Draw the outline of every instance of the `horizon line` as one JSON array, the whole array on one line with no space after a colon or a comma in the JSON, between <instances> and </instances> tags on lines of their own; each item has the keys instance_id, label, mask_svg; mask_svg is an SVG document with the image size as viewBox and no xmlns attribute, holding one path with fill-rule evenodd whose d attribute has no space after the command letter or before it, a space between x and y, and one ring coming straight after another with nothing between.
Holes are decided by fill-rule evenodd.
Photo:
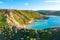
<instances>
[{"instance_id":1,"label":"horizon line","mask_svg":"<svg viewBox=\"0 0 60 40\"><path fill-rule=\"evenodd\" d=\"M21 9L11 8L0 8L1 9L13 10L35 10L33 11L42 10L51 10L53 9ZM60 9L54 9L53 10L57 11L60 11Z\"/></svg>"}]
</instances>

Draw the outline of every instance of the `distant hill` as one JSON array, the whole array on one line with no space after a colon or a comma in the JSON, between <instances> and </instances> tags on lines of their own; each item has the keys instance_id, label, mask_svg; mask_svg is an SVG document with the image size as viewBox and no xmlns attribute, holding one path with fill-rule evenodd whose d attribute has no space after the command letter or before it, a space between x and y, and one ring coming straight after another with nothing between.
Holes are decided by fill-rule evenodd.
<instances>
[{"instance_id":1,"label":"distant hill","mask_svg":"<svg viewBox=\"0 0 60 40\"><path fill-rule=\"evenodd\" d=\"M39 10L35 12L37 12L42 13L40 14L51 15L56 15L60 16L60 11L52 10Z\"/></svg>"},{"instance_id":2,"label":"distant hill","mask_svg":"<svg viewBox=\"0 0 60 40\"><path fill-rule=\"evenodd\" d=\"M34 19L41 18L47 17L37 12L35 12L31 10L14 10L10 9L12 10L6 9L0 9L0 26L15 26L24 28L26 24L30 23L34 21Z\"/></svg>"}]
</instances>

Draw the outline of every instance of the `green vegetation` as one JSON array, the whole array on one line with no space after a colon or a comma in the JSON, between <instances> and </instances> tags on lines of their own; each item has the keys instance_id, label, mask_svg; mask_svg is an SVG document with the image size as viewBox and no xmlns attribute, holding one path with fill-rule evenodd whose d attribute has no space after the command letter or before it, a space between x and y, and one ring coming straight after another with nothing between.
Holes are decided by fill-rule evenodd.
<instances>
[{"instance_id":1,"label":"green vegetation","mask_svg":"<svg viewBox=\"0 0 60 40\"><path fill-rule=\"evenodd\" d=\"M37 39L42 40L49 40L52 35L58 30L55 29L49 29L39 30L27 29L19 29L15 28L15 26L11 28L10 29L7 25L7 27L0 27L0 40L39 40Z\"/></svg>"},{"instance_id":2,"label":"green vegetation","mask_svg":"<svg viewBox=\"0 0 60 40\"><path fill-rule=\"evenodd\" d=\"M35 12L31 10L28 11L28 10L6 10L6 9L0 9L0 40L38 40L38 39L41 39L41 40L47 40L49 36L50 37L56 31L52 29L52 30L48 30L46 29L46 30L33 30L33 29L18 29L16 26L17 24L28 24L30 20L32 20L32 19L34 20L39 18L42 18L47 17L37 12ZM11 27L11 25L13 26ZM12 24L13 24L13 25ZM22 27L23 27L23 26ZM43 39L44 38L44 39Z\"/></svg>"},{"instance_id":3,"label":"green vegetation","mask_svg":"<svg viewBox=\"0 0 60 40\"><path fill-rule=\"evenodd\" d=\"M45 15L55 15L60 16L60 11L56 10L39 10L36 12L38 12Z\"/></svg>"},{"instance_id":4,"label":"green vegetation","mask_svg":"<svg viewBox=\"0 0 60 40\"><path fill-rule=\"evenodd\" d=\"M8 24L10 25L20 23L18 24L28 24L30 20L34 19L32 20L39 18L44 18L45 16L37 12L35 12L31 10L10 10L4 9L0 9L0 26L4 26L5 25L6 27L8 21L9 23ZM8 19L8 20L7 21L7 19ZM14 22L14 20L15 20L15 21ZM16 23L16 22L17 22L18 23Z\"/></svg>"},{"instance_id":5,"label":"green vegetation","mask_svg":"<svg viewBox=\"0 0 60 40\"><path fill-rule=\"evenodd\" d=\"M0 12L0 26L7 26L6 18L5 14L6 16L5 12ZM0 10L0 11L4 11L2 10Z\"/></svg>"},{"instance_id":6,"label":"green vegetation","mask_svg":"<svg viewBox=\"0 0 60 40\"><path fill-rule=\"evenodd\" d=\"M19 22L21 24L27 24L31 19L31 18L35 19L36 18L40 18L45 17L43 15L38 13L38 12L29 11L25 10L26 11L22 10L14 10L11 12L15 14L13 14L15 19L15 20Z\"/></svg>"}]
</instances>

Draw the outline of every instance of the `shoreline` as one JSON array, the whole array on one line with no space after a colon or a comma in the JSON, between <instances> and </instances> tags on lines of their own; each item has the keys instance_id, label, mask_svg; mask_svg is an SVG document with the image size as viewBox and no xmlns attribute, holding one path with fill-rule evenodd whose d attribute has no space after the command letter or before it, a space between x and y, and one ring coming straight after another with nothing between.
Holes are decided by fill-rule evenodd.
<instances>
[{"instance_id":1,"label":"shoreline","mask_svg":"<svg viewBox=\"0 0 60 40\"><path fill-rule=\"evenodd\" d=\"M25 27L27 30L27 25L33 23L34 21L34 19L32 17L29 22L27 23L29 24L24 24L22 25L24 29Z\"/></svg>"},{"instance_id":2,"label":"shoreline","mask_svg":"<svg viewBox=\"0 0 60 40\"><path fill-rule=\"evenodd\" d=\"M60 30L60 27L51 27L53 28L49 28L41 29L36 29L30 28L32 29L28 28L22 28L20 29L24 29L35 30L44 30L55 29Z\"/></svg>"}]
</instances>

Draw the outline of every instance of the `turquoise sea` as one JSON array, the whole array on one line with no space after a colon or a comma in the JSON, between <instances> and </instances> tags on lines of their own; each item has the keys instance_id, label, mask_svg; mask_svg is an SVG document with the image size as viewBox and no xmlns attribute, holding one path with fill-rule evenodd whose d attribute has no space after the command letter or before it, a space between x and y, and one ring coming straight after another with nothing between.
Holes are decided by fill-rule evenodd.
<instances>
[{"instance_id":1,"label":"turquoise sea","mask_svg":"<svg viewBox=\"0 0 60 40\"><path fill-rule=\"evenodd\" d=\"M55 27L60 27L60 16L47 16L50 18L46 19L37 19L32 23L27 25L28 28L31 29L42 29Z\"/></svg>"}]
</instances>

